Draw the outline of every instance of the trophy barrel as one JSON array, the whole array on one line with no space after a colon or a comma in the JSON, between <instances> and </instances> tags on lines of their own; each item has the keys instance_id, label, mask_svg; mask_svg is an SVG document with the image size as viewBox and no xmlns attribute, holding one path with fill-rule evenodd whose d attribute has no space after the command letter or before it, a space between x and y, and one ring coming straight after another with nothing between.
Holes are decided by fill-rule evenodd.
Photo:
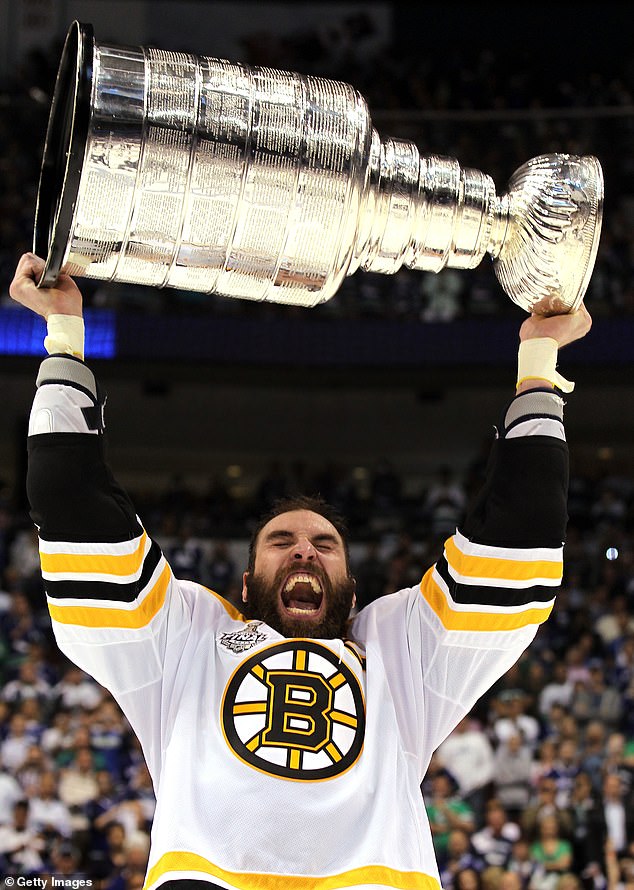
<instances>
[{"instance_id":1,"label":"trophy barrel","mask_svg":"<svg viewBox=\"0 0 634 890\"><path fill-rule=\"evenodd\" d=\"M359 208L364 193L372 128L365 100L347 84L163 50L95 45L91 28L75 21L69 32L62 56L48 128L37 203L34 251L47 259L40 285L53 286L62 266L72 275L310 306L330 298L338 288L352 260Z\"/></svg>"}]
</instances>

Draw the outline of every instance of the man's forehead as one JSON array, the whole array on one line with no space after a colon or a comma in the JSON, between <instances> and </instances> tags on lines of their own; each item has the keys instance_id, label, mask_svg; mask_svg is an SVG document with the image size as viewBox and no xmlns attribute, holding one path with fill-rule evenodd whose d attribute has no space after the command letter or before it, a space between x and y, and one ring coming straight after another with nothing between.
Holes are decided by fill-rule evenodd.
<instances>
[{"instance_id":1,"label":"man's forehead","mask_svg":"<svg viewBox=\"0 0 634 890\"><path fill-rule=\"evenodd\" d=\"M311 538L317 536L330 535L338 541L342 541L341 535L330 521L323 516L310 510L300 509L281 513L271 519L262 528L259 537L261 541L265 540L268 536L283 532L288 532L292 534L304 534Z\"/></svg>"}]
</instances>

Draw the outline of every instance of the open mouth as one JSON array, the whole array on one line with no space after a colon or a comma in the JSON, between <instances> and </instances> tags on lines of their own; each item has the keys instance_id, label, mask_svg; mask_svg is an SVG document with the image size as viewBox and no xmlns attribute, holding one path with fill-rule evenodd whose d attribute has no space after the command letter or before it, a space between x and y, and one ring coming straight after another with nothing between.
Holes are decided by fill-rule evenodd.
<instances>
[{"instance_id":1,"label":"open mouth","mask_svg":"<svg viewBox=\"0 0 634 890\"><path fill-rule=\"evenodd\" d=\"M296 617L309 618L316 617L321 611L324 599L322 586L318 576L305 572L295 572L286 579L281 592L282 605L286 611Z\"/></svg>"}]
</instances>

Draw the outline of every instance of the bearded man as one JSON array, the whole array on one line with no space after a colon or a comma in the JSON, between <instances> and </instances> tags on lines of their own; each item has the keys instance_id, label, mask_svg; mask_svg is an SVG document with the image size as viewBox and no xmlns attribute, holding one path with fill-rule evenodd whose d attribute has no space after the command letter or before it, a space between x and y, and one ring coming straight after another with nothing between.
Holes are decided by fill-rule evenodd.
<instances>
[{"instance_id":1,"label":"bearded man","mask_svg":"<svg viewBox=\"0 0 634 890\"><path fill-rule=\"evenodd\" d=\"M570 388L555 370L557 348L583 336L591 326L587 310L552 318L527 318L522 325L517 394L505 412L495 439L488 481L463 528L448 540L442 557L415 586L378 599L350 619L355 594L344 524L321 500L285 502L256 529L243 587L243 613L198 583L176 579L157 544L147 535L129 500L111 476L103 457L103 399L83 356L82 299L74 281L62 274L56 287L43 293L34 286L44 262L30 253L21 259L10 291L13 298L47 318L49 333L30 420L28 489L33 519L39 528L41 561L50 613L60 649L113 693L141 741L157 797L146 886L186 890L323 890L385 888L436 890L440 887L431 834L419 788L433 752L482 695L519 657L551 610L561 575L566 516L567 454L562 421L564 404L556 388Z\"/></svg>"}]
</instances>

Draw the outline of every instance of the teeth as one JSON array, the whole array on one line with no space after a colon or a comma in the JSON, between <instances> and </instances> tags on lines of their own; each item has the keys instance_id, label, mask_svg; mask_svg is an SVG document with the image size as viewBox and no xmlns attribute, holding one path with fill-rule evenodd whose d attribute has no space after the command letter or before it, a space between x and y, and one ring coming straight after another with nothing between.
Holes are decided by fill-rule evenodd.
<instances>
[{"instance_id":1,"label":"teeth","mask_svg":"<svg viewBox=\"0 0 634 890\"><path fill-rule=\"evenodd\" d=\"M306 573L298 573L291 576L287 581L284 590L287 593L293 590L294 586L299 583L310 584L313 591L317 594L322 594L322 589L319 580L313 575Z\"/></svg>"},{"instance_id":2,"label":"teeth","mask_svg":"<svg viewBox=\"0 0 634 890\"><path fill-rule=\"evenodd\" d=\"M305 609L301 608L289 607L287 609L288 612L293 614L304 615L319 611L315 608Z\"/></svg>"}]
</instances>

